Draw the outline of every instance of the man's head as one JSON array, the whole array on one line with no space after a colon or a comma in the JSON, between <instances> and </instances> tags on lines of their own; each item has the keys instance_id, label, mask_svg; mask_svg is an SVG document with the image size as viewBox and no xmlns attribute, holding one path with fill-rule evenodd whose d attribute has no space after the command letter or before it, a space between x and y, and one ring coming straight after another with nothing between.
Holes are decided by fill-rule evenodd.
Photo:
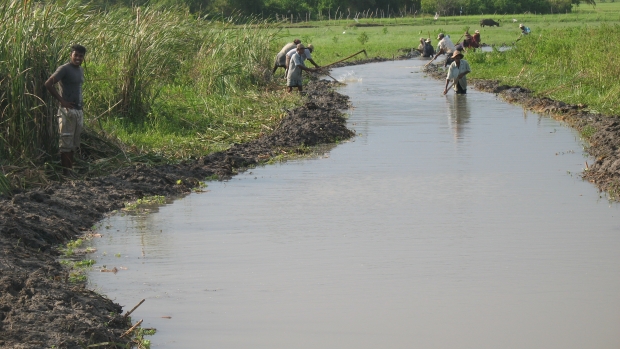
<instances>
[{"instance_id":1,"label":"man's head","mask_svg":"<svg viewBox=\"0 0 620 349\"><path fill-rule=\"evenodd\" d=\"M480 31L479 30L475 30L475 34L480 34Z\"/></svg>"},{"instance_id":2,"label":"man's head","mask_svg":"<svg viewBox=\"0 0 620 349\"><path fill-rule=\"evenodd\" d=\"M305 47L301 44L297 44L296 48L296 52L300 55L304 53Z\"/></svg>"},{"instance_id":3,"label":"man's head","mask_svg":"<svg viewBox=\"0 0 620 349\"><path fill-rule=\"evenodd\" d=\"M311 52L313 52L314 48L312 44L308 44L306 48Z\"/></svg>"},{"instance_id":4,"label":"man's head","mask_svg":"<svg viewBox=\"0 0 620 349\"><path fill-rule=\"evenodd\" d=\"M457 50L453 52L452 59L456 59L455 60L459 59L459 60L463 58L464 57L462 53L460 52L462 51Z\"/></svg>"},{"instance_id":5,"label":"man's head","mask_svg":"<svg viewBox=\"0 0 620 349\"><path fill-rule=\"evenodd\" d=\"M523 24L519 24L519 28L523 29L524 27L524 25Z\"/></svg>"},{"instance_id":6,"label":"man's head","mask_svg":"<svg viewBox=\"0 0 620 349\"><path fill-rule=\"evenodd\" d=\"M83 62L86 53L86 49L84 46L76 44L71 47L71 50L70 63L75 66L80 66Z\"/></svg>"},{"instance_id":7,"label":"man's head","mask_svg":"<svg viewBox=\"0 0 620 349\"><path fill-rule=\"evenodd\" d=\"M296 45L301 44L301 40L299 39L294 39L293 43Z\"/></svg>"},{"instance_id":8,"label":"man's head","mask_svg":"<svg viewBox=\"0 0 620 349\"><path fill-rule=\"evenodd\" d=\"M445 35L443 34L445 33L439 33L438 37L436 38L439 40L443 39Z\"/></svg>"},{"instance_id":9,"label":"man's head","mask_svg":"<svg viewBox=\"0 0 620 349\"><path fill-rule=\"evenodd\" d=\"M431 43L431 39L429 37L428 40L427 38L425 42L429 44Z\"/></svg>"}]
</instances>

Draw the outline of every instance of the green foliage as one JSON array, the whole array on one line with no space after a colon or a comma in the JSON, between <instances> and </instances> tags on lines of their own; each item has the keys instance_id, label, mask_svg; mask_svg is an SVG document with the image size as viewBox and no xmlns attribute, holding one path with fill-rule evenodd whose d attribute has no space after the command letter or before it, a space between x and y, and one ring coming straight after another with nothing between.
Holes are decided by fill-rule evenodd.
<instances>
[{"instance_id":1,"label":"green foliage","mask_svg":"<svg viewBox=\"0 0 620 349\"><path fill-rule=\"evenodd\" d=\"M596 128L591 125L587 125L580 131L581 135L584 139L588 139L592 137L596 131Z\"/></svg>"},{"instance_id":2,"label":"green foliage","mask_svg":"<svg viewBox=\"0 0 620 349\"><path fill-rule=\"evenodd\" d=\"M135 210L142 206L157 205L161 205L165 204L166 200L165 196L161 196L157 195L155 196L149 196L139 199L134 202L129 202L125 203L125 210Z\"/></svg>"},{"instance_id":3,"label":"green foliage","mask_svg":"<svg viewBox=\"0 0 620 349\"><path fill-rule=\"evenodd\" d=\"M540 30L539 36L529 35L520 40L514 49L502 53L495 52L473 55L465 57L472 63L472 77L492 79L499 79L502 84L517 85L536 91L538 95L575 104L584 104L589 106L593 111L611 115L620 113L620 83L616 80L620 73L620 66L611 64L620 47L620 43L614 40L609 41L605 38L620 36L620 25L610 25L604 24L599 27L588 26L564 28L560 30ZM600 50L599 46L601 42L606 42L606 50Z\"/></svg>"},{"instance_id":4,"label":"green foliage","mask_svg":"<svg viewBox=\"0 0 620 349\"><path fill-rule=\"evenodd\" d=\"M368 34L364 31L357 36L357 40L359 41L361 45L365 45L368 42L369 38Z\"/></svg>"},{"instance_id":5,"label":"green foliage","mask_svg":"<svg viewBox=\"0 0 620 349\"><path fill-rule=\"evenodd\" d=\"M130 162L158 163L208 154L257 137L267 128L274 128L282 116L282 108L291 106L297 97L276 94L270 80L269 67L272 63L272 40L278 29L254 18L227 17L225 21L207 19L189 14L184 6L169 9L157 1L157 6L128 8L125 1L95 1L91 7L80 0L57 2L12 0L0 3L0 143L0 165L23 163L24 169L34 165L40 169L34 171L12 168L10 175L6 173L0 177L0 192L9 193L7 187L17 186L24 187L30 183L44 183L57 172L58 135L55 115L58 103L46 91L44 83L55 69L68 60L70 46L75 43L83 44L88 50L84 64L86 81L84 87L85 113L85 131L81 148L89 155L89 162L84 162L78 157L76 166L83 173L98 174ZM129 4L143 4L132 0Z\"/></svg>"},{"instance_id":6,"label":"green foliage","mask_svg":"<svg viewBox=\"0 0 620 349\"><path fill-rule=\"evenodd\" d=\"M64 5L17 0L0 1L0 158L10 161L21 158L32 159L48 159L50 155L57 152L57 131L53 124L53 118L55 111L51 96L45 91L44 83L54 70L69 59L69 46L75 43L85 44L89 33L88 23L93 13L82 8L79 1L70 0Z\"/></svg>"},{"instance_id":7,"label":"green foliage","mask_svg":"<svg viewBox=\"0 0 620 349\"><path fill-rule=\"evenodd\" d=\"M0 172L0 194L9 195L11 194L12 190L12 186L10 182L6 176L5 177L4 173Z\"/></svg>"}]
</instances>

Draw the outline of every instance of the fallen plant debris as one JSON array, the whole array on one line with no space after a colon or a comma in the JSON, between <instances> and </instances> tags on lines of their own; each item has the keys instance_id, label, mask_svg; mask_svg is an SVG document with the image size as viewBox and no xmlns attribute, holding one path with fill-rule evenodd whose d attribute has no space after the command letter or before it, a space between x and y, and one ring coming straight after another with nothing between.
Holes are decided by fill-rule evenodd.
<instances>
[{"instance_id":1,"label":"fallen plant debris","mask_svg":"<svg viewBox=\"0 0 620 349\"><path fill-rule=\"evenodd\" d=\"M127 202L135 202L146 197L176 197L189 193L206 178L226 179L249 167L257 165L285 151L291 153L307 151L306 147L346 140L355 134L346 127L346 121L340 111L348 107L348 98L331 90L331 84L326 81L314 81L306 87L305 105L287 111L287 115L273 132L251 142L234 145L225 151L214 153L196 160L173 165L139 165L119 169L109 175L90 179L51 183L46 188L13 192L10 198L0 194L0 348L80 348L90 345L110 343L99 348L128 344L131 338L120 338L132 326L122 317L122 306L86 288L83 282L73 283L69 282L69 270L58 261L70 240L68 248L75 250L79 246L78 239L106 215L123 208Z\"/></svg>"}]
</instances>

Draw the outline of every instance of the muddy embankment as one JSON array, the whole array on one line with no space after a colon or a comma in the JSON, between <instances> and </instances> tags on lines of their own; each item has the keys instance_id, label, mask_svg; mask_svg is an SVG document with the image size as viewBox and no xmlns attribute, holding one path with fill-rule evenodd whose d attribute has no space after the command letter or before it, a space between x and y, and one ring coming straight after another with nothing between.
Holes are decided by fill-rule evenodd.
<instances>
[{"instance_id":1,"label":"muddy embankment","mask_svg":"<svg viewBox=\"0 0 620 349\"><path fill-rule=\"evenodd\" d=\"M305 105L289 111L287 115L273 132L249 143L234 145L228 150L176 165L152 166L138 166L120 169L108 176L97 178L56 183L46 188L13 194L12 198L0 197L0 348L82 348L87 345L105 342L127 343L128 339L119 338L131 325L123 319L121 306L79 284L71 283L67 271L58 261L60 246L89 232L91 227L112 211L123 208L125 203L147 196L162 195L172 197L187 194L207 177L215 175L222 179L229 178L240 170L255 165L282 153L294 151L303 145L311 146L350 138L354 133L346 128L346 122L339 110L348 108L348 97L332 92L329 82L319 81L307 85Z\"/></svg>"},{"instance_id":2,"label":"muddy embankment","mask_svg":"<svg viewBox=\"0 0 620 349\"><path fill-rule=\"evenodd\" d=\"M509 103L518 104L531 111L548 115L573 127L586 137L586 150L594 159L593 163L584 162L584 171L581 175L583 179L595 184L599 190L607 193L609 200L620 201L620 117L616 115L603 115L590 112L586 106L571 104L546 98L537 97L534 92L518 86L499 85L499 81L468 79L468 84L478 90L496 94ZM435 64L431 64L424 69L429 76L444 80L447 74Z\"/></svg>"}]
</instances>

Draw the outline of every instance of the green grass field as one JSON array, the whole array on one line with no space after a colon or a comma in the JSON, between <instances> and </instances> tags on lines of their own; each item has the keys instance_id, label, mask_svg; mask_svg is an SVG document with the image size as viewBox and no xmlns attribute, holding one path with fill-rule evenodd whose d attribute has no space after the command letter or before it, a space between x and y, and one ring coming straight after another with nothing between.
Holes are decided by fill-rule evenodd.
<instances>
[{"instance_id":1,"label":"green grass field","mask_svg":"<svg viewBox=\"0 0 620 349\"><path fill-rule=\"evenodd\" d=\"M441 17L436 21L430 16L419 18L359 19L359 24L351 19L301 23L283 25L277 44L281 46L297 37L305 44L312 43L315 47L315 61L321 65L330 63L365 48L370 56L391 57L399 54L398 49L417 47L420 37L431 37L433 45L437 45L437 34L441 32L449 34L455 43L468 27L471 33L475 30L480 30L482 42L491 45L512 44L520 35L519 23L523 23L532 29L534 35L544 30L561 30L573 27L597 26L603 23L618 23L620 19L620 2L600 3L595 7L584 5L575 8L573 13L567 14L540 15L528 14L481 15L450 17ZM500 21L500 27L479 27L479 21L485 17ZM368 40L363 46L358 39L361 33L366 33Z\"/></svg>"},{"instance_id":2,"label":"green grass field","mask_svg":"<svg viewBox=\"0 0 620 349\"><path fill-rule=\"evenodd\" d=\"M571 13L547 15L527 14L482 15L433 18L429 16L401 18L317 21L291 24L255 21L250 23L207 21L173 9L157 11L148 7L101 12L72 3L25 4L15 0L0 4L0 36L11 39L0 42L0 102L3 106L0 118L0 192L11 184L27 187L30 180L41 183L58 173L57 134L52 121L58 104L44 90L43 83L58 65L67 61L69 45L79 41L89 49L85 66L85 123L91 133L97 133L118 147L83 164L82 173L100 173L146 156L166 162L207 154L257 137L277 124L284 114L282 110L302 103L297 94L285 94L281 69L276 79L270 79L269 74L275 53L286 43L298 38L315 46L314 59L323 66L365 49L369 56L390 58L417 46L421 37L431 37L435 46L438 32L447 33L456 42L466 30L480 30L483 43L491 45L512 45L519 36L518 24L523 23L532 29L532 34L519 41L508 52L466 53L473 69L471 78L497 79L506 84L523 86L541 95L575 104L582 103L603 114L620 114L620 65L614 64L620 48L620 3L600 3L595 7L583 5ZM478 27L482 17L501 21L501 27ZM93 145L91 156L100 151ZM53 27L48 23L59 23L60 27Z\"/></svg>"},{"instance_id":3,"label":"green grass field","mask_svg":"<svg viewBox=\"0 0 620 349\"><path fill-rule=\"evenodd\" d=\"M339 20L303 23L283 27L279 34L279 45L299 37L303 43L312 43L315 47L314 58L319 65L326 65L365 48L370 57L376 56L389 58L401 54L400 49L410 49L418 45L420 37L431 37L433 45L437 45L437 33L448 33L456 44L467 28L471 32L480 29L482 42L496 47L501 45L514 46L512 50L506 52L470 53L465 54L472 67L471 78L497 79L506 84L523 86L534 91L539 95L574 104L586 104L594 111L611 115L620 115L620 86L618 65L613 63L620 48L616 39L620 36L620 2L600 3L595 7L584 5L575 8L574 13L546 15L525 14L487 15L444 17L435 21L432 17L415 18L395 18L378 20L360 19L358 24L352 20ZM479 27L479 21L483 18L490 18L501 21L500 27ZM520 22L532 29L532 33L518 42ZM362 36L367 36L367 41L362 45ZM358 55L353 59L362 59L364 55Z\"/></svg>"}]
</instances>

